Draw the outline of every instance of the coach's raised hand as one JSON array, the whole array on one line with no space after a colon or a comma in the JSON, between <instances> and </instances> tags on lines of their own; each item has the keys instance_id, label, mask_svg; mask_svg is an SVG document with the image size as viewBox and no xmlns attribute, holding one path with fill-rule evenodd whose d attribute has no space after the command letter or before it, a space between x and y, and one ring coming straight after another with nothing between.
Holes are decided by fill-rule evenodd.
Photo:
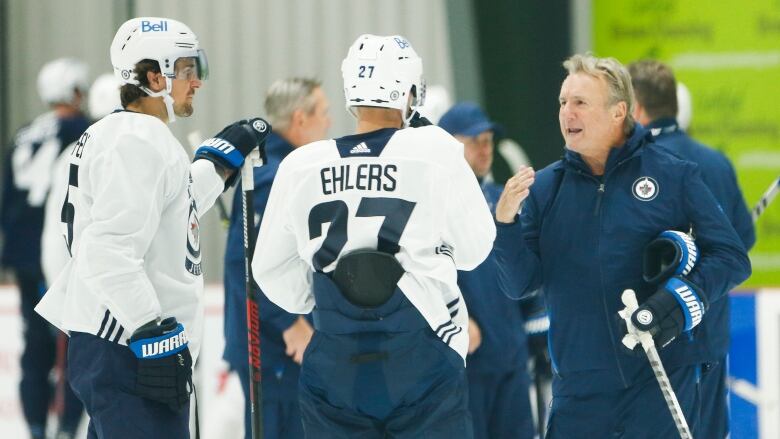
<instances>
[{"instance_id":1,"label":"coach's raised hand","mask_svg":"<svg viewBox=\"0 0 780 439\"><path fill-rule=\"evenodd\" d=\"M271 125L261 118L253 118L249 119L242 119L227 126L214 136L204 141L195 153L194 160L206 159L228 170L235 170L241 167L245 158L254 148L263 146L266 138L271 131Z\"/></svg>"},{"instance_id":2,"label":"coach's raised hand","mask_svg":"<svg viewBox=\"0 0 780 439\"><path fill-rule=\"evenodd\" d=\"M534 183L535 171L530 167L524 166L513 176L506 183L505 188L496 206L496 221L500 223L513 223L518 212L523 202L528 196L530 192L530 186Z\"/></svg>"}]
</instances>

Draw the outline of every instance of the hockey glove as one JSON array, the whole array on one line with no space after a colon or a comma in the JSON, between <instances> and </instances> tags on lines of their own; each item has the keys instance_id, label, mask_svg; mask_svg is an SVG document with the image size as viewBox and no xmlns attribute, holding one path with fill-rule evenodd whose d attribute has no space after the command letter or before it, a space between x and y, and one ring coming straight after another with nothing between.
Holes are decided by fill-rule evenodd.
<instances>
[{"instance_id":1,"label":"hockey glove","mask_svg":"<svg viewBox=\"0 0 780 439\"><path fill-rule=\"evenodd\" d=\"M254 148L259 147L261 152L261 156L264 156L264 147L265 139L271 131L271 125L261 118L253 118L240 120L227 126L213 137L204 141L195 153L194 160L207 159L229 170L237 170L242 166L245 158Z\"/></svg>"},{"instance_id":2,"label":"hockey glove","mask_svg":"<svg viewBox=\"0 0 780 439\"><path fill-rule=\"evenodd\" d=\"M192 360L188 347L188 342L183 326L177 322L175 318L171 317L163 320L159 324L153 321L146 324L136 330L131 337L129 346L138 359L136 389L136 395L167 405L175 412L179 412L189 401L189 396L192 391Z\"/></svg>"},{"instance_id":3,"label":"hockey glove","mask_svg":"<svg viewBox=\"0 0 780 439\"><path fill-rule=\"evenodd\" d=\"M631 318L634 325L640 330L650 332L657 346L664 347L682 333L689 331L700 323L707 307L705 297L693 283L680 276L674 276L668 280L635 311Z\"/></svg>"},{"instance_id":4,"label":"hockey glove","mask_svg":"<svg viewBox=\"0 0 780 439\"><path fill-rule=\"evenodd\" d=\"M409 122L409 126L414 128L432 125L432 123L427 118L422 116L418 111L415 111L412 116Z\"/></svg>"},{"instance_id":5,"label":"hockey glove","mask_svg":"<svg viewBox=\"0 0 780 439\"><path fill-rule=\"evenodd\" d=\"M646 282L657 285L674 276L685 276L689 274L697 262L698 256L698 249L691 236L682 232L670 230L662 232L659 236L645 247L643 258L643 277Z\"/></svg>"}]
</instances>

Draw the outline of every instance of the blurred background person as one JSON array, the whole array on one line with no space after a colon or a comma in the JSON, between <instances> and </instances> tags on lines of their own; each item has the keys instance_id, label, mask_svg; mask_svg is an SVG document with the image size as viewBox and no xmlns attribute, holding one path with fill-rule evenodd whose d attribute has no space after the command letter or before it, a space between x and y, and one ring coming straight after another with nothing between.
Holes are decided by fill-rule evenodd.
<instances>
[{"instance_id":1,"label":"blurred background person","mask_svg":"<svg viewBox=\"0 0 780 439\"><path fill-rule=\"evenodd\" d=\"M80 110L87 89L88 68L83 62L70 58L60 58L45 64L38 74L37 87L41 99L50 109L14 134L12 147L7 158L1 206L3 242L2 265L12 271L20 294L21 312L24 324L24 349L21 359L21 382L19 387L23 412L32 438L45 438L48 409L54 394L50 376L56 357L56 330L33 310L47 288L41 264L41 238L44 220L44 206L51 184L51 178L55 160L65 147L78 139L90 123ZM81 416L81 405L68 389L59 429L63 438L72 437Z\"/></svg>"},{"instance_id":2,"label":"blurred background person","mask_svg":"<svg viewBox=\"0 0 780 439\"><path fill-rule=\"evenodd\" d=\"M474 424L474 437L478 439L501 438L534 438L534 426L529 397L530 380L527 372L528 348L521 305L503 293L498 283L495 257L491 254L485 261L472 271L458 271L458 282L469 313L469 344L466 369L469 386L469 402ZM439 126L451 134L464 145L465 158L478 180L488 205L493 212L502 191L501 187L485 179L492 167L494 148L494 136L499 127L493 123L476 103L464 102L455 105L444 114L439 121Z\"/></svg>"},{"instance_id":3,"label":"blurred background person","mask_svg":"<svg viewBox=\"0 0 780 439\"><path fill-rule=\"evenodd\" d=\"M264 435L266 439L304 438L298 402L298 380L303 354L314 332L308 316L288 313L274 304L256 287L260 313L260 321ZM311 78L289 78L273 82L267 93L265 103L266 114L274 132L267 138L265 147L267 163L254 169L254 182L255 234L259 228L274 178L280 162L295 148L325 138L330 127L329 103L318 80ZM241 192L240 181L234 197L225 256L225 345L224 358L239 375L245 398L245 438L251 438L245 276Z\"/></svg>"},{"instance_id":4,"label":"blurred background person","mask_svg":"<svg viewBox=\"0 0 780 439\"><path fill-rule=\"evenodd\" d=\"M633 117L649 130L657 144L675 156L697 164L701 172L703 181L714 195L747 250L754 245L756 238L752 219L741 191L731 162L721 153L694 140L686 134L675 116L679 114L678 88L673 71L666 65L656 60L644 60L628 65L636 98ZM730 297L726 295L719 300L713 301L703 320L703 326L695 335L704 342L705 351L701 373L701 418L707 421L702 423L701 438L721 439L727 437L729 432L727 369L727 358L730 342ZM690 123L690 110L686 123Z\"/></svg>"}]
</instances>

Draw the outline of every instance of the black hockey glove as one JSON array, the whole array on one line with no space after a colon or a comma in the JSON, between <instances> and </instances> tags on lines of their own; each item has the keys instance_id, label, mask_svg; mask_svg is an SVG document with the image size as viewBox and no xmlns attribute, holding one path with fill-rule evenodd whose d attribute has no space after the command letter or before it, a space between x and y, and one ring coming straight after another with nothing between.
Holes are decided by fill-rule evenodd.
<instances>
[{"instance_id":1,"label":"black hockey glove","mask_svg":"<svg viewBox=\"0 0 780 439\"><path fill-rule=\"evenodd\" d=\"M240 120L227 126L213 137L204 141L194 154L194 160L207 159L229 170L237 170L242 166L246 156L255 148L259 146L262 158L264 158L264 147L265 139L271 131L271 125L261 118L254 118Z\"/></svg>"},{"instance_id":2,"label":"black hockey glove","mask_svg":"<svg viewBox=\"0 0 780 439\"><path fill-rule=\"evenodd\" d=\"M422 116L419 112L415 110L409 122L409 126L414 128L426 126L433 125L427 118Z\"/></svg>"},{"instance_id":3,"label":"black hockey glove","mask_svg":"<svg viewBox=\"0 0 780 439\"><path fill-rule=\"evenodd\" d=\"M676 276L669 279L635 311L631 317L632 323L640 330L650 332L657 347L664 347L682 333L689 331L700 323L708 305L707 305L705 297L695 285L683 277Z\"/></svg>"},{"instance_id":4,"label":"black hockey glove","mask_svg":"<svg viewBox=\"0 0 780 439\"><path fill-rule=\"evenodd\" d=\"M691 236L682 232L670 230L662 233L645 247L643 257L643 277L646 282L654 285L658 285L673 276L685 276L689 274L698 260L698 249Z\"/></svg>"},{"instance_id":5,"label":"black hockey glove","mask_svg":"<svg viewBox=\"0 0 780 439\"><path fill-rule=\"evenodd\" d=\"M136 388L135 393L139 396L167 405L173 412L178 412L189 403L189 396L193 389L192 378L192 359L187 345L188 341L183 326L177 322L174 317L163 319L159 324L154 321L146 324L136 330L131 337L129 346L138 359Z\"/></svg>"}]
</instances>

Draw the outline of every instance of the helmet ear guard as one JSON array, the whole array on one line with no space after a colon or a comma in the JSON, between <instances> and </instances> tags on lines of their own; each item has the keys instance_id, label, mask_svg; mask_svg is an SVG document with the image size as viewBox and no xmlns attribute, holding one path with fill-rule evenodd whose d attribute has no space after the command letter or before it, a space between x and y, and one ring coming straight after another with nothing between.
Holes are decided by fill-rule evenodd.
<instances>
[{"instance_id":1,"label":"helmet ear guard","mask_svg":"<svg viewBox=\"0 0 780 439\"><path fill-rule=\"evenodd\" d=\"M353 107L363 106L389 108L400 110L406 124L416 108L423 104L425 96L425 83L423 79L423 70L422 61L407 40L400 36L378 36L366 34L358 37L351 47L342 63L342 74L344 81L345 102L347 110L354 115Z\"/></svg>"}]
</instances>

